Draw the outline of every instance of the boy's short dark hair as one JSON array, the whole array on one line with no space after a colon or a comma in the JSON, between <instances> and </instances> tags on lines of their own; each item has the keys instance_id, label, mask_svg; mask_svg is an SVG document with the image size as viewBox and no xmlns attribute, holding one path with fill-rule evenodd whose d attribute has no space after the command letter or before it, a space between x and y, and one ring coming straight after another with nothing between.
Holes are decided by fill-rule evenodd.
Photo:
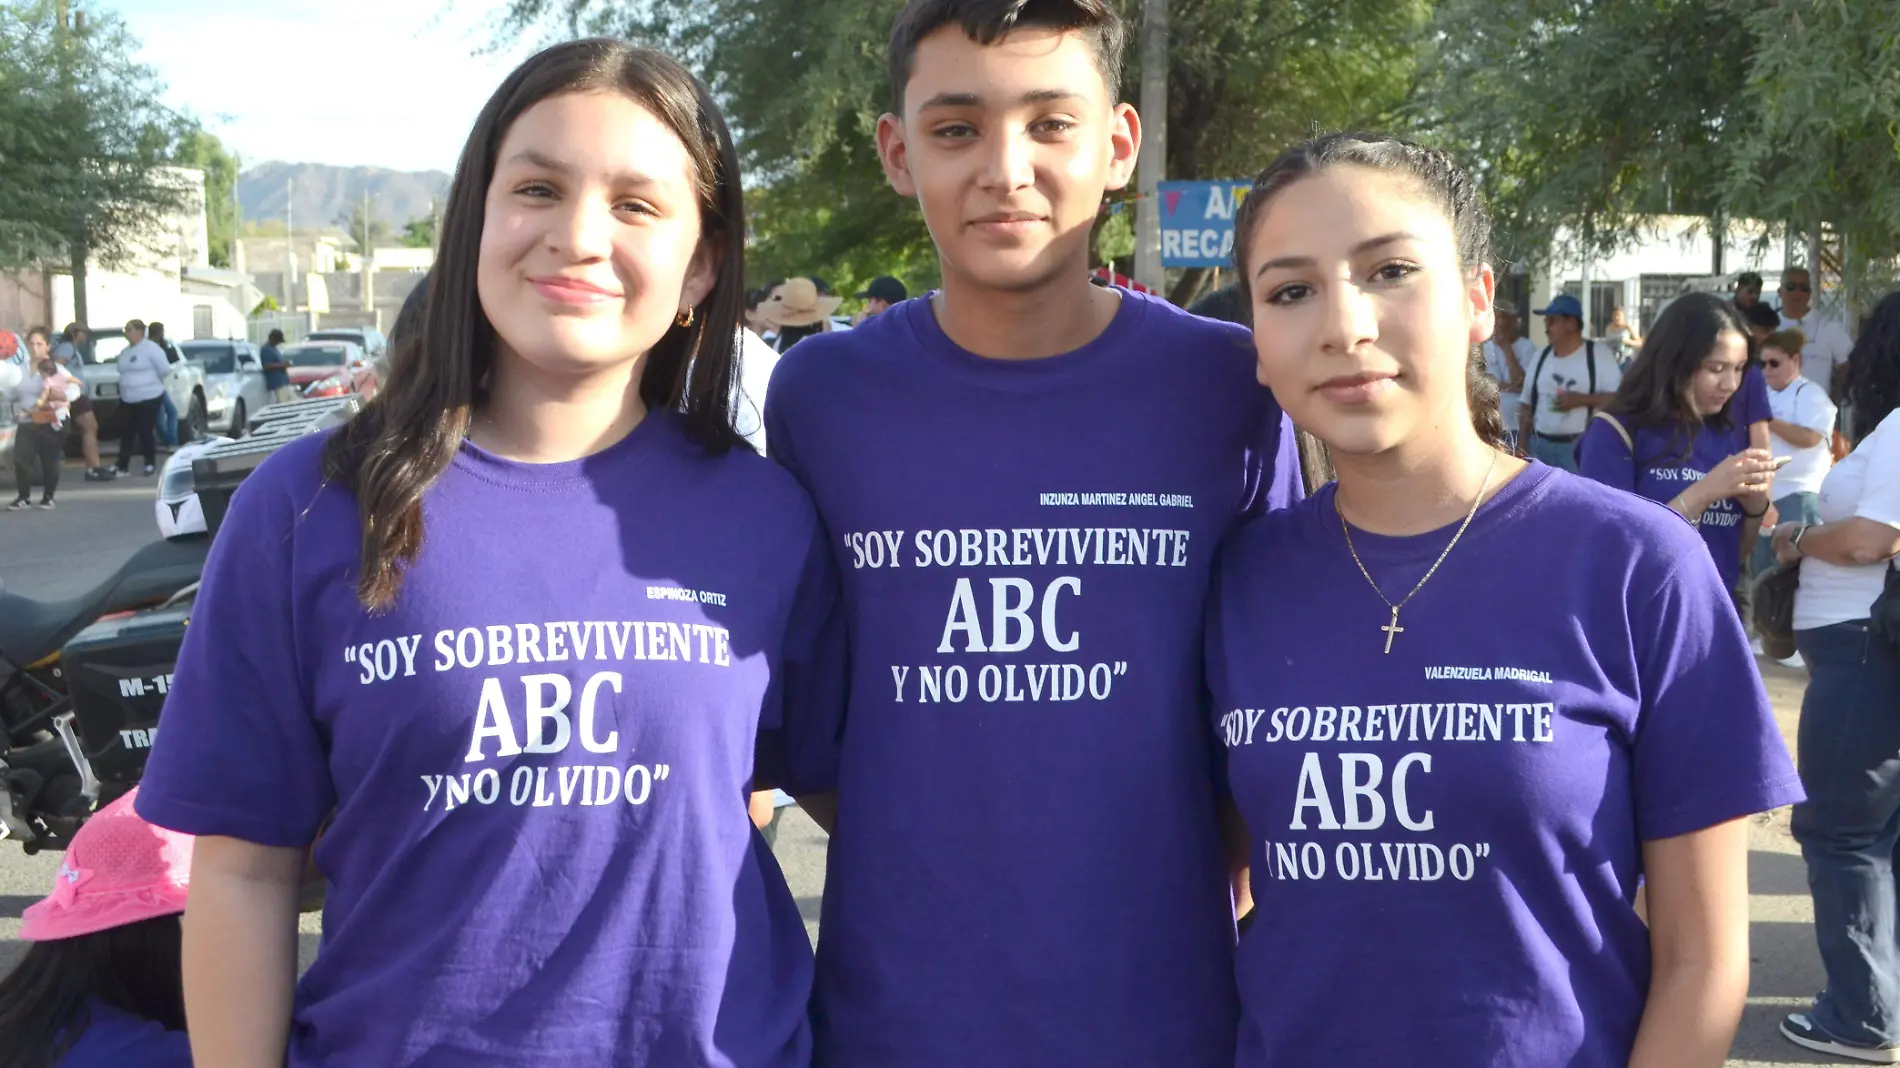
<instances>
[{"instance_id":1,"label":"boy's short dark hair","mask_svg":"<svg viewBox=\"0 0 1900 1068\"><path fill-rule=\"evenodd\" d=\"M971 40L986 47L993 44L1011 31L1022 28L1038 28L1080 32L1095 46L1097 65L1102 74L1112 102L1119 99L1123 57L1128 37L1127 26L1110 0L909 0L894 24L888 48L888 61L892 87L893 112L903 115L905 89L912 74L917 48L923 39L948 25L958 25Z\"/></svg>"},{"instance_id":2,"label":"boy's short dark hair","mask_svg":"<svg viewBox=\"0 0 1900 1068\"><path fill-rule=\"evenodd\" d=\"M277 345L284 343L285 337L281 329L271 329L267 337L267 344Z\"/></svg>"}]
</instances>

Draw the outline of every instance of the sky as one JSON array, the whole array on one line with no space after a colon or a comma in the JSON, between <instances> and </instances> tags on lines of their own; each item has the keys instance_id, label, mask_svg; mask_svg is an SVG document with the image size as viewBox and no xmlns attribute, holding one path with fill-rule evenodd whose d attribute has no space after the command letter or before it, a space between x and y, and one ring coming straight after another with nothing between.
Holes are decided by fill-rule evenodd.
<instances>
[{"instance_id":1,"label":"sky","mask_svg":"<svg viewBox=\"0 0 1900 1068\"><path fill-rule=\"evenodd\" d=\"M395 170L452 170L475 115L509 70L533 51L533 41L516 42L496 54L479 54L495 43L486 24L503 0L265 0L100 0L101 7L117 12L138 42L137 54L167 84L165 103L193 114L239 156L246 168L267 161L382 166Z\"/></svg>"}]
</instances>

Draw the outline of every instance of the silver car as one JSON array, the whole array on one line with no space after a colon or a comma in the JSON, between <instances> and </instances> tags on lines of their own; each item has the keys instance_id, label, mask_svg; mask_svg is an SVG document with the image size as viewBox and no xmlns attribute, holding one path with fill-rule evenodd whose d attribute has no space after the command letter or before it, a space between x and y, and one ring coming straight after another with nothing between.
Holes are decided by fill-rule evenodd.
<instances>
[{"instance_id":1,"label":"silver car","mask_svg":"<svg viewBox=\"0 0 1900 1068\"><path fill-rule=\"evenodd\" d=\"M250 415L269 405L270 401L258 348L247 341L200 339L177 344L182 359L200 364L205 374L204 387L209 429L212 434L237 437L243 434Z\"/></svg>"}]
</instances>

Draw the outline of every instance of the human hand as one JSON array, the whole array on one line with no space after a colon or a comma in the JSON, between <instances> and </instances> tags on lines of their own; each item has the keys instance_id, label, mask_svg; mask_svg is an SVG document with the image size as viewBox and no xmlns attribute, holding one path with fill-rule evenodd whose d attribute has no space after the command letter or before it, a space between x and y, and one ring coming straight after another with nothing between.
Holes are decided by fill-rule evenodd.
<instances>
[{"instance_id":1,"label":"human hand","mask_svg":"<svg viewBox=\"0 0 1900 1068\"><path fill-rule=\"evenodd\" d=\"M1801 553L1793 544L1793 536L1800 531L1802 524L1795 522L1778 525L1774 530L1772 544L1777 560L1783 563L1789 563L1800 558Z\"/></svg>"},{"instance_id":2,"label":"human hand","mask_svg":"<svg viewBox=\"0 0 1900 1068\"><path fill-rule=\"evenodd\" d=\"M1766 495L1772 484L1772 477L1776 466L1772 454L1766 449L1747 449L1726 458L1696 484L1714 501L1752 495Z\"/></svg>"}]
</instances>

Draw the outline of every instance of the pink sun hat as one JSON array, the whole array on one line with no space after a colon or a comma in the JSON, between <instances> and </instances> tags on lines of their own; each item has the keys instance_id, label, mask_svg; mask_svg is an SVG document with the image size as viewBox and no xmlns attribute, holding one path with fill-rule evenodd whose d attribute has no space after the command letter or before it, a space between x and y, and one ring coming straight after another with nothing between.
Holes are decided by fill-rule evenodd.
<instances>
[{"instance_id":1,"label":"pink sun hat","mask_svg":"<svg viewBox=\"0 0 1900 1068\"><path fill-rule=\"evenodd\" d=\"M181 913L185 910L193 837L154 826L133 812L136 788L93 815L73 837L56 875L52 894L24 911L20 937L28 941L50 941L82 936L154 918Z\"/></svg>"}]
</instances>

